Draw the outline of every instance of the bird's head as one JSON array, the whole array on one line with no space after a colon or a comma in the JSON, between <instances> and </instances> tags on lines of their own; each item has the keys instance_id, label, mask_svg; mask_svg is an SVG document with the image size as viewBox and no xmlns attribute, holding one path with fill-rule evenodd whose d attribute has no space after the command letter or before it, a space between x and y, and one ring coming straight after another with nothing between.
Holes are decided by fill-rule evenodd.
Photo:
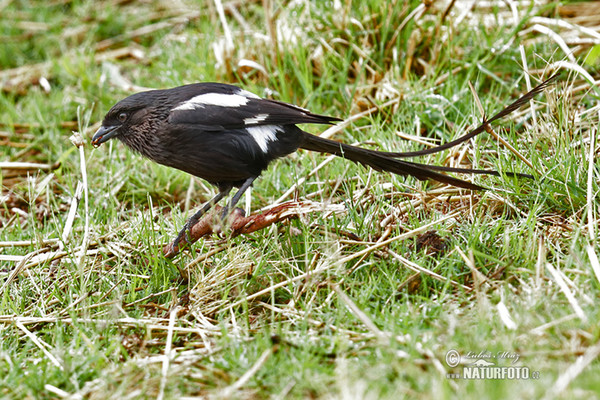
<instances>
[{"instance_id":1,"label":"bird's head","mask_svg":"<svg viewBox=\"0 0 600 400\"><path fill-rule=\"evenodd\" d=\"M152 104L153 96L149 94L152 92L142 92L130 96L114 105L105 116L102 122L102 126L97 130L92 138L92 145L96 147L113 138L117 138L122 140L139 126L143 126L145 122L145 118L148 114L154 108Z\"/></svg>"}]
</instances>

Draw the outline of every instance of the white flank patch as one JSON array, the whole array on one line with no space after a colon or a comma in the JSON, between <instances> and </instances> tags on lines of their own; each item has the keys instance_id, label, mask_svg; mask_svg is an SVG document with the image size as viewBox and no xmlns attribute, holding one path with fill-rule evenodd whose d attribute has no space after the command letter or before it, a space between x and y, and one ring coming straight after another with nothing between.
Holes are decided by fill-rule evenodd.
<instances>
[{"instance_id":1,"label":"white flank patch","mask_svg":"<svg viewBox=\"0 0 600 400\"><path fill-rule=\"evenodd\" d=\"M173 109L173 111L178 110L193 110L197 108L202 108L205 106L237 107L246 105L248 101L248 97L238 94L207 93L207 94L198 95L182 103Z\"/></svg>"},{"instance_id":2,"label":"white flank patch","mask_svg":"<svg viewBox=\"0 0 600 400\"><path fill-rule=\"evenodd\" d=\"M268 143L276 140L276 132L281 131L281 127L276 125L263 125L261 126L257 126L246 128L248 132L253 138L264 153L268 153Z\"/></svg>"},{"instance_id":3,"label":"white flank patch","mask_svg":"<svg viewBox=\"0 0 600 400\"><path fill-rule=\"evenodd\" d=\"M244 119L244 123L247 125L255 125L265 120L269 117L269 114L259 114L253 117L247 118Z\"/></svg>"}]
</instances>

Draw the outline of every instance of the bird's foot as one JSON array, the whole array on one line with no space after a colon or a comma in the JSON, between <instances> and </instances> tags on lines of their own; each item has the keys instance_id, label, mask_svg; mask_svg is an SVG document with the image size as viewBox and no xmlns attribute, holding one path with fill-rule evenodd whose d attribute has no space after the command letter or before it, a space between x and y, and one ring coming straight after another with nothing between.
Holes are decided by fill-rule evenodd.
<instances>
[{"instance_id":1,"label":"bird's foot","mask_svg":"<svg viewBox=\"0 0 600 400\"><path fill-rule=\"evenodd\" d=\"M211 234L216 234L221 237L226 228L232 226L237 221L245 217L245 211L240 208L235 208L230 212L223 213L219 212L217 217L213 214L208 214L196 220L191 220L187 221L183 228L170 245L165 246L164 252L167 257L172 257L179 253L183 248L188 246L195 242L202 237Z\"/></svg>"},{"instance_id":2,"label":"bird's foot","mask_svg":"<svg viewBox=\"0 0 600 400\"><path fill-rule=\"evenodd\" d=\"M219 213L219 217L214 219L212 226L212 232L218 234L220 237L227 228L232 226L235 221L246 216L245 211L241 208L237 207L230 211L228 207L224 207L222 211Z\"/></svg>"},{"instance_id":3,"label":"bird's foot","mask_svg":"<svg viewBox=\"0 0 600 400\"><path fill-rule=\"evenodd\" d=\"M183 227L171 244L171 251L178 253L181 247L187 245L191 245L193 242L191 236L191 228L197 221L188 220Z\"/></svg>"}]
</instances>

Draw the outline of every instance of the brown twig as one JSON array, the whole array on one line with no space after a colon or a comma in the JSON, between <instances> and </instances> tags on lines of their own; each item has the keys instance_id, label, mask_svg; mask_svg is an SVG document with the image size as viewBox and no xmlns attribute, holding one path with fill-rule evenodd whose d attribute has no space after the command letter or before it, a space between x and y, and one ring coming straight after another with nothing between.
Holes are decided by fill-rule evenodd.
<instances>
[{"instance_id":1,"label":"brown twig","mask_svg":"<svg viewBox=\"0 0 600 400\"><path fill-rule=\"evenodd\" d=\"M335 211L330 207L320 204L307 201L289 201L278 205L262 213L245 216L243 210L237 208L233 210L228 219L227 224L230 231L229 236L233 238L240 235L254 232L265 228L275 223L298 217L311 212L320 211ZM222 210L222 206L215 206L210 214L206 215L197 222L190 230L189 235L190 244L195 242L201 238L222 231L222 223L217 219ZM171 243L162 248L166 258L172 258L180 252L182 246L175 246Z\"/></svg>"}]
</instances>

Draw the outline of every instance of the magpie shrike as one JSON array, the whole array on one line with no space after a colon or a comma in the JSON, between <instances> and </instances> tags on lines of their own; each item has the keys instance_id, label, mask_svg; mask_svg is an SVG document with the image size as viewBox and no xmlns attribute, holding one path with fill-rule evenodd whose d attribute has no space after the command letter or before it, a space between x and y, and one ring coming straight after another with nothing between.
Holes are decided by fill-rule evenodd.
<instances>
[{"instance_id":1,"label":"magpie shrike","mask_svg":"<svg viewBox=\"0 0 600 400\"><path fill-rule=\"evenodd\" d=\"M228 194L234 187L239 188L221 214L223 219L271 161L300 149L333 154L380 171L386 171L405 176L409 175L421 180L431 180L471 190L482 190L481 186L439 172L455 172L499 175L498 171L455 168L421 164L397 159L434 153L456 145L484 131L486 125L516 110L545 88L555 75L535 88L464 136L438 147L406 153L375 151L337 142L307 133L295 125L304 123L333 124L340 118L314 114L305 109L278 101L266 99L235 86L218 83L197 83L164 90L153 90L134 94L120 101L109 110L91 142L96 147L115 137L128 147L158 163L178 169L204 179L218 188L218 193L187 221L172 244L177 247L189 230L210 208ZM524 174L506 173L512 175L529 176Z\"/></svg>"}]
</instances>

